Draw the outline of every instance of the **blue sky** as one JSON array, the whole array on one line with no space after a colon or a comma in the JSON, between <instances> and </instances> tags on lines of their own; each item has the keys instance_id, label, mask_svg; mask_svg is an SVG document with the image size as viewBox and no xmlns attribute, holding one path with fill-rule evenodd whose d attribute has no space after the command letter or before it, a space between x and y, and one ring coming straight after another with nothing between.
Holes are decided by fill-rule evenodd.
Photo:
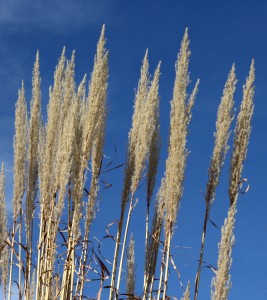
<instances>
[{"instance_id":1,"label":"blue sky","mask_svg":"<svg viewBox=\"0 0 267 300\"><path fill-rule=\"evenodd\" d=\"M200 77L200 87L193 113L188 140L190 154L188 158L184 194L181 204L173 245L191 248L174 248L175 260L184 284L189 280L193 283L197 267L196 261L199 249L204 211L204 201L201 191L205 189L208 168L213 145L213 135L217 110L226 78L232 64L235 63L238 82L235 100L237 110L242 96L242 89L252 58L256 60L256 81L255 108L251 140L243 174L249 180L250 191L239 198L236 228L236 241L233 254L232 278L233 284L229 299L256 300L267 299L267 263L265 255L267 248L267 225L266 178L267 160L266 156L267 136L266 132L267 106L267 36L267 1L226 1L158 0L151 1L93 0L49 0L45 1L21 0L0 1L0 159L5 162L7 173L7 196L10 209L12 196L12 172L14 121L14 108L20 81L24 79L29 101L31 90L31 74L36 52L40 50L43 103L44 113L47 105L48 86L52 84L54 68L64 45L69 56L76 49L76 77L79 82L85 73L90 74L97 42L102 24L106 24L107 47L110 51L109 63L110 69L108 97L108 107L109 113L105 153L109 158L114 155L113 147L114 141L118 150L117 164L123 162L128 131L131 125L131 118L135 88L139 78L141 62L146 49L149 48L150 72L153 73L158 61L162 61L162 73L160 81L160 102L162 149L158 183L163 174L167 147L170 103L174 79L174 66L185 27L189 28L191 54L190 73L193 84ZM105 234L105 226L119 217L120 193L122 186L122 168L102 178L112 184L112 188L100 191L101 201L92 234L100 238ZM139 202L134 212L131 228L136 239L138 272L137 291L141 289L143 261L145 211L144 194L140 191ZM229 157L227 158L211 215L212 220L220 227L223 223L229 203L227 194ZM205 260L216 266L217 244L221 235L217 229L209 224ZM212 273L208 268L203 269L199 300L209 299ZM180 298L182 294L175 272L171 269L171 274L174 279L170 281L169 294ZM113 250L105 254L111 259ZM105 249L113 249L111 242Z\"/></svg>"}]
</instances>

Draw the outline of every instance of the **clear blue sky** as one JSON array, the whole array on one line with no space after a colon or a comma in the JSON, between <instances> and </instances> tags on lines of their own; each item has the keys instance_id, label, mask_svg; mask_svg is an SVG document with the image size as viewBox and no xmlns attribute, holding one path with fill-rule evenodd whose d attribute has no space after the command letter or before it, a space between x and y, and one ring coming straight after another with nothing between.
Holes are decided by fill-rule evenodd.
<instances>
[{"instance_id":1,"label":"clear blue sky","mask_svg":"<svg viewBox=\"0 0 267 300\"><path fill-rule=\"evenodd\" d=\"M266 181L267 159L266 155L267 139L266 129L267 109L267 1L227 0L223 1L159 0L148 1L96 0L50 0L44 1L34 0L0 0L0 160L5 161L7 172L7 197L11 209L12 189L12 172L14 121L14 109L21 80L24 79L29 100L31 91L31 74L37 48L40 52L43 101L44 112L47 104L48 87L52 84L54 68L63 47L67 46L67 55L71 55L72 50L76 49L76 71L77 81L81 80L84 73L90 74L97 41L99 36L102 24L106 24L107 47L110 51L110 71L108 95L108 107L109 113L105 155L112 157L114 140L118 151L117 164L123 162L128 131L131 125L131 118L134 95L134 89L137 85L141 63L145 51L148 47L152 74L159 60L162 60L162 73L160 82L162 151L158 182L163 174L166 155L170 104L174 79L174 65L185 28L188 26L192 53L190 67L191 78L193 83L200 77L200 86L188 137L188 147L191 153L188 159L184 193L178 218L178 222L173 244L179 246L190 246L190 249L177 248L173 251L184 285L189 280L193 283L197 267L196 261L199 249L204 211L204 202L201 190L205 190L208 167L213 145L213 135L217 110L226 78L233 62L236 64L238 83L235 101L238 109L242 94L242 89L252 58L255 58L256 74L255 112L253 119L253 129L243 175L250 181L250 191L239 198L236 228L236 242L233 255L232 277L233 285L229 299L256 300L267 300L267 222ZM100 239L105 233L105 225L119 217L120 194L122 183L122 169L106 175L103 179L113 184L112 188L100 192L101 198L98 215L93 227L94 233ZM134 212L131 228L136 239L138 272L137 293L141 288L143 262L145 206L142 200L144 194L140 192L138 205ZM220 227L223 223L229 203L227 193L229 157L224 168L211 216L212 220ZM216 266L217 245L221 233L209 224L205 260ZM212 273L209 269L203 269L199 300L209 299ZM171 270L172 280L170 284L169 294L180 298L182 294L175 272ZM106 255L111 259L113 251L104 250ZM113 245L109 243L105 249L112 249Z\"/></svg>"}]
</instances>

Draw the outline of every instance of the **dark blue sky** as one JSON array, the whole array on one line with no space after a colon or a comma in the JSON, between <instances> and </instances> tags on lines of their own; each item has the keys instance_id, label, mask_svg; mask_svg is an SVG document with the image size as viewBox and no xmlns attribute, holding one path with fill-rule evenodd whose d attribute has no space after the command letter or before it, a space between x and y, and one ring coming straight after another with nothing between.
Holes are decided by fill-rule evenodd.
<instances>
[{"instance_id":1,"label":"dark blue sky","mask_svg":"<svg viewBox=\"0 0 267 300\"><path fill-rule=\"evenodd\" d=\"M158 61L162 61L162 73L160 81L162 151L158 182L163 174L166 155L170 104L174 79L174 65L185 28L189 27L190 46L192 53L190 67L192 83L200 78L200 87L193 113L188 140L190 155L188 159L184 192L175 236L173 240L173 245L190 246L190 249L174 248L175 260L184 284L189 280L193 283L197 267L197 258L201 237L201 229L204 213L204 202L201 190L205 190L208 167L213 145L213 135L217 110L227 76L232 64L235 63L238 82L235 98L237 110L242 97L242 89L252 58L255 58L256 78L255 109L251 140L243 174L250 182L250 191L239 198L236 228L236 241L233 254L232 278L233 284L229 299L256 300L267 300L267 261L266 180L267 160L266 156L267 138L266 130L267 108L267 1L226 1L156 0L152 1L92 0L50 0L46 1L30 0L0 0L0 158L5 162L7 171L7 193L9 204L12 198L12 148L14 128L14 109L21 80L24 79L29 101L31 90L31 74L36 51L40 50L43 103L44 113L47 105L48 86L52 84L54 68L64 45L67 47L67 55L71 55L72 50L76 49L76 77L79 82L85 73L90 74L97 41L99 36L102 24L106 24L107 47L110 51L110 71L108 95L108 106L109 114L105 155L112 157L114 140L118 151L118 164L124 160L125 148L130 127L134 93L139 78L141 62L146 49L149 48L150 72L153 73ZM117 170L103 178L113 184L112 188L101 192L101 201L97 218L93 227L96 236L104 235L105 225L119 217L120 193L122 185L122 170ZM223 223L229 203L227 193L229 160L226 161L211 216L212 220L220 227ZM143 249L145 213L144 194L140 192L138 206L134 212L131 229L137 241L138 271L142 272L143 264L142 253ZM210 225L208 229L206 261L216 266L217 244L220 238L219 230ZM199 300L205 300L209 298L212 273L207 267L203 271ZM172 277L169 293L180 298L182 294L175 272L171 269ZM137 291L140 291L142 279L139 274Z\"/></svg>"}]
</instances>

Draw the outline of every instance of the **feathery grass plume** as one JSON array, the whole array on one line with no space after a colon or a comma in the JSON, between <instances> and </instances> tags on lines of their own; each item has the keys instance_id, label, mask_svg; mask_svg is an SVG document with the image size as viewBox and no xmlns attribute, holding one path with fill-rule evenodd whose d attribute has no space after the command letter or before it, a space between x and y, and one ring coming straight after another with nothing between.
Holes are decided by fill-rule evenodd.
<instances>
[{"instance_id":1,"label":"feathery grass plume","mask_svg":"<svg viewBox=\"0 0 267 300\"><path fill-rule=\"evenodd\" d=\"M24 83L22 81L22 86L18 93L18 100L16 104L15 119L15 125L14 148L14 180L13 203L13 220L16 220L21 207L21 203L23 195L25 191L26 185L26 167L27 135L27 109L25 97Z\"/></svg>"},{"instance_id":2,"label":"feathery grass plume","mask_svg":"<svg viewBox=\"0 0 267 300\"><path fill-rule=\"evenodd\" d=\"M9 262L8 259L9 253L7 245L5 245L5 242L8 237L7 222L7 213L6 209L5 192L5 178L4 163L2 163L2 168L0 176L0 250L0 283L3 287L4 297L5 300L6 298L7 289L8 275L8 266Z\"/></svg>"},{"instance_id":3,"label":"feathery grass plume","mask_svg":"<svg viewBox=\"0 0 267 300\"><path fill-rule=\"evenodd\" d=\"M126 293L129 294L128 297L128 299L135 299L134 295L135 293L135 283L136 279L135 268L136 268L135 261L135 242L133 236L133 234L131 234L131 236L129 244L127 251L127 274L126 289Z\"/></svg>"},{"instance_id":4,"label":"feathery grass plume","mask_svg":"<svg viewBox=\"0 0 267 300\"><path fill-rule=\"evenodd\" d=\"M215 141L211 163L209 170L209 175L206 192L205 198L207 205L211 206L215 196L215 191L219 181L219 177L221 173L222 167L224 163L227 152L229 148L228 142L230 134L230 127L234 117L233 112L234 100L233 100L235 88L237 82L235 74L235 66L233 65L224 88L223 95L218 110L217 116L215 137Z\"/></svg>"},{"instance_id":5,"label":"feathery grass plume","mask_svg":"<svg viewBox=\"0 0 267 300\"><path fill-rule=\"evenodd\" d=\"M65 70L65 64L66 60L65 55L65 48L64 48L54 74L54 83L53 88L50 88L49 101L47 109L47 122L44 130L39 127L42 132L42 138L39 143L39 166L40 188L40 225L39 236L38 257L36 277L36 298L41 297L45 298L49 293L49 289L51 274L53 270L51 266L54 257L53 238L51 235L53 231L54 220L52 218L55 212L55 201L57 189L55 180L56 170L55 168L57 151L59 146L59 135L60 131L59 127L60 121L61 105L63 94Z\"/></svg>"},{"instance_id":6,"label":"feathery grass plume","mask_svg":"<svg viewBox=\"0 0 267 300\"><path fill-rule=\"evenodd\" d=\"M61 105L60 110L60 116L58 134L58 148L56 154L55 167L56 171L55 176L55 187L58 195L54 213L52 216L53 220L53 225L50 230L51 232L49 249L49 263L47 269L52 270L53 269L56 244L56 238L57 230L64 205L67 184L69 183L72 165L72 158L74 150L74 146L76 130L76 121L78 120L79 106L80 104L75 93L74 68L74 54L73 52L71 60L67 62L63 84ZM65 260L65 265L72 266L74 252L74 248L70 251L68 246L67 262ZM49 282L54 280L51 272L46 273L51 277L46 280ZM72 277L70 275L68 284L71 284ZM49 295L54 292L50 288L48 292ZM63 279L66 272L66 268L64 268ZM68 285L66 289L70 289ZM69 266L67 270L70 270ZM73 267L72 269L74 273Z\"/></svg>"},{"instance_id":7,"label":"feathery grass plume","mask_svg":"<svg viewBox=\"0 0 267 300\"><path fill-rule=\"evenodd\" d=\"M190 283L189 280L185 291L183 295L183 298L180 300L190 300Z\"/></svg>"},{"instance_id":8,"label":"feathery grass plume","mask_svg":"<svg viewBox=\"0 0 267 300\"><path fill-rule=\"evenodd\" d=\"M149 151L148 164L146 177L147 183L147 192L146 190L147 196L147 200L148 212L155 185L160 155L160 149L161 145L160 134L159 116L157 116L155 120L155 130L154 130L151 142L150 150Z\"/></svg>"},{"instance_id":9,"label":"feathery grass plume","mask_svg":"<svg viewBox=\"0 0 267 300\"><path fill-rule=\"evenodd\" d=\"M233 231L234 229L236 211L236 206L241 179L241 176L243 167L243 163L246 158L247 149L251 130L251 123L254 107L253 99L254 97L254 85L255 75L254 60L252 60L249 75L243 88L243 97L240 108L240 111L238 115L234 135L234 143L231 161L229 184L229 189L230 207L228 212L228 216L222 228L222 235L219 247L218 266L216 273L216 277L212 279L212 300L227 300L230 288L231 288L230 277L229 273L232 262L232 248L235 240Z\"/></svg>"},{"instance_id":10,"label":"feathery grass plume","mask_svg":"<svg viewBox=\"0 0 267 300\"><path fill-rule=\"evenodd\" d=\"M25 95L24 85L22 81L22 87L19 91L18 100L16 104L15 121L14 151L14 176L13 199L13 222L11 247L9 281L9 298L12 296L10 295L12 282L14 249L13 248L15 239L16 229L16 225L19 224L19 239L21 242L21 233L22 199L25 191L27 174L26 168L27 150L27 111ZM21 248L19 245L19 253L21 252ZM26 235L28 238L28 231L26 231ZM20 220L18 221L18 216L20 216ZM19 279L21 274L19 270ZM29 224L27 220L25 224ZM28 269L27 272L28 275Z\"/></svg>"},{"instance_id":11,"label":"feathery grass plume","mask_svg":"<svg viewBox=\"0 0 267 300\"><path fill-rule=\"evenodd\" d=\"M178 209L183 189L184 173L185 169L186 159L188 152L186 148L186 140L188 129L187 129L191 116L191 110L195 100L199 81L196 84L189 101L187 101L187 88L190 82L188 68L190 54L189 45L188 30L186 29L181 45L180 53L178 55L178 59L176 65L176 76L174 85L173 98L171 102L171 108L170 129L168 153L168 157L166 161L165 178L166 189L165 190L165 196L168 200L168 204L166 207L165 232L172 231L175 223Z\"/></svg>"},{"instance_id":12,"label":"feathery grass plume","mask_svg":"<svg viewBox=\"0 0 267 300\"><path fill-rule=\"evenodd\" d=\"M99 189L98 184L101 168L103 156L103 151L105 136L106 120L106 116L104 115L98 120L98 124L97 126L98 130L95 139L92 150L91 161L91 170L92 174L90 187L88 196L88 200L86 204L85 220L84 229L83 247L82 252L79 263L78 280L75 293L80 295L84 294L83 293L85 279L86 267L86 263L88 259L88 241L90 230L91 224L95 216L95 206Z\"/></svg>"},{"instance_id":13,"label":"feathery grass plume","mask_svg":"<svg viewBox=\"0 0 267 300\"><path fill-rule=\"evenodd\" d=\"M121 198L121 210L117 233L112 270L110 295L109 296L109 300L112 300L114 295L114 286L116 277L118 257L124 217L126 206L129 200L130 193L132 192L130 207L128 214L130 218L133 207L132 203L134 196L134 194L139 182L140 175L139 173L142 169L137 172L135 170L135 159L137 158L142 160L141 156L147 155L144 153L137 153L136 149L136 145L139 144L140 137L142 133L141 128L143 122L144 112L144 108L147 98L149 90L149 74L148 70L149 66L148 57L148 49L146 51L141 69L139 82L135 97L134 106L134 110L132 118L132 127L129 132L128 137L128 144L127 155L124 172L124 181L122 193ZM125 243L123 243L123 248L121 257L120 261L120 265L122 265ZM117 285L117 290L120 283L120 278L121 268L120 266ZM125 229L125 238L127 235L127 229ZM133 178L135 178L135 182L133 185ZM146 146L149 148L149 145Z\"/></svg>"},{"instance_id":14,"label":"feathery grass plume","mask_svg":"<svg viewBox=\"0 0 267 300\"><path fill-rule=\"evenodd\" d=\"M155 71L153 79L150 86L147 96L143 99L144 103L136 103L136 105L140 105L139 109L140 109L138 117L140 121L133 119L133 124L130 143L132 144L131 148L135 147L134 171L132 179L131 192L134 193L137 188L144 170L149 153L152 144L152 140L156 130L158 130L157 126L159 111L159 87L160 67L161 63L159 63ZM136 122L136 128L134 127L134 122ZM136 129L136 133L134 132Z\"/></svg>"},{"instance_id":15,"label":"feathery grass plume","mask_svg":"<svg viewBox=\"0 0 267 300\"><path fill-rule=\"evenodd\" d=\"M229 181L229 191L230 205L233 205L237 198L241 182L241 178L243 167L243 163L246 158L247 150L248 145L251 131L251 121L253 113L254 107L253 99L254 97L254 89L255 73L254 60L252 60L248 77L247 77L245 85L243 87L243 97L240 108L234 132L234 143L232 155L231 159L231 163Z\"/></svg>"},{"instance_id":16,"label":"feathery grass plume","mask_svg":"<svg viewBox=\"0 0 267 300\"><path fill-rule=\"evenodd\" d=\"M149 75L148 70L149 66L148 57L148 49L146 51L141 69L141 72L137 90L135 97L134 106L134 110L132 118L132 127L129 133L128 138L127 163L126 164L124 178L124 186L122 194L122 206L124 210L127 202L128 202L131 190L133 192L136 187L136 181L138 181L139 173L137 172L135 173L136 146L139 142L138 140L141 134L140 128L143 121L144 112L143 108L145 104L148 93L149 81ZM134 185L132 184L134 175L137 178Z\"/></svg>"},{"instance_id":17,"label":"feathery grass plume","mask_svg":"<svg viewBox=\"0 0 267 300\"><path fill-rule=\"evenodd\" d=\"M77 179L83 168L83 163L81 159L82 155L82 149L84 124L86 116L85 114L86 110L85 108L86 106L86 80L87 76L85 75L79 85L76 95L77 107L77 111L74 130L75 130L73 145L73 149L72 162L70 173L69 185L72 186L73 194L72 198L74 198L75 190L75 186L77 186ZM72 225L73 215L73 207L72 199L68 196L68 225L70 229ZM77 187L76 190L77 192Z\"/></svg>"},{"instance_id":18,"label":"feathery grass plume","mask_svg":"<svg viewBox=\"0 0 267 300\"><path fill-rule=\"evenodd\" d=\"M232 248L234 244L235 240L234 234L235 216L237 211L236 208L236 200L230 207L228 212L228 216L225 220L224 224L221 230L221 240L219 244L219 252L217 266L216 276L212 279L212 283L211 300L227 300L229 292L231 287L230 276L229 272L231 267L232 261Z\"/></svg>"},{"instance_id":19,"label":"feathery grass plume","mask_svg":"<svg viewBox=\"0 0 267 300\"><path fill-rule=\"evenodd\" d=\"M158 92L159 87L160 65L161 63L158 64L152 81L148 86L149 80L148 70L146 71L148 64L147 55L148 57L148 51L146 51L137 93L134 111L132 128L129 135L129 147L132 154L133 172L131 178L131 198L129 210L128 212L121 255L118 275L117 290L119 292L120 278L124 254L124 250L127 236L129 223L134 206L133 204L134 196L146 165L148 157L148 153L150 149L154 132L155 132L158 118L159 97Z\"/></svg>"},{"instance_id":20,"label":"feathery grass plume","mask_svg":"<svg viewBox=\"0 0 267 300\"><path fill-rule=\"evenodd\" d=\"M92 150L91 163L91 167L92 175L90 188L88 198L87 208L86 215L85 228L87 228L89 234L89 228L95 215L94 208L95 210L95 203L97 198L98 190L98 181L101 169L102 162L103 156L103 150L105 138L106 120L106 115L102 115L102 116L98 121L98 128Z\"/></svg>"},{"instance_id":21,"label":"feathery grass plume","mask_svg":"<svg viewBox=\"0 0 267 300\"><path fill-rule=\"evenodd\" d=\"M231 124L233 120L233 114L234 98L235 87L237 82L235 74L235 69L234 65L233 65L227 79L217 114L216 126L216 130L214 134L215 138L213 153L208 173L208 180L206 189L205 202L206 206L202 232L202 238L200 250L200 254L197 275L196 273L195 285L194 300L197 300L202 267L203 256L205 243L207 224L209 218L210 212L211 207L215 197L215 193L217 186L219 182L219 179L226 155L229 148L228 142L230 134L230 130Z\"/></svg>"},{"instance_id":22,"label":"feathery grass plume","mask_svg":"<svg viewBox=\"0 0 267 300\"><path fill-rule=\"evenodd\" d=\"M139 117L139 125L136 121L137 130L137 136L132 135L132 138L136 138L136 144L134 144L135 150L134 169L131 188L133 194L137 188L146 165L146 161L148 160L147 187L147 200L146 223L146 234L145 247L147 248L149 213L150 202L154 187L157 170L159 155L159 82L161 61L159 63L156 69L144 103L136 103L139 105L140 113L137 117ZM148 73L145 78L148 79ZM146 53L146 60L147 58L147 52ZM155 151L152 154L151 151ZM134 133L134 126L133 131Z\"/></svg>"},{"instance_id":23,"label":"feathery grass plume","mask_svg":"<svg viewBox=\"0 0 267 300\"><path fill-rule=\"evenodd\" d=\"M103 25L99 40L97 46L97 50L96 55L94 61L94 66L93 71L91 74L91 78L89 88L89 95L87 101L87 109L84 127L83 140L83 151L85 167L87 166L87 162L90 156L90 153L94 139L95 134L97 130L97 123L98 118L101 118L106 109L107 88L108 70L108 52L106 48L105 27Z\"/></svg>"},{"instance_id":24,"label":"feathery grass plume","mask_svg":"<svg viewBox=\"0 0 267 300\"><path fill-rule=\"evenodd\" d=\"M78 178L80 171L83 167L83 164L81 160L82 154L82 144L83 140L82 139L85 119L86 105L85 99L86 95L86 90L85 86L86 82L86 74L78 87L78 90L76 96L76 100L78 104L78 111L76 117L76 121L74 122L75 128L72 163L70 174L70 185L75 187L76 179ZM83 265L84 259L87 255L86 256L85 251L87 253L86 247L88 246L86 241L83 246L82 254L80 255L78 271L77 273L78 275L75 291L75 297L82 293L84 277L83 274L85 267L86 269L86 264ZM70 196L68 196L68 227L70 228L72 227L73 213L73 209Z\"/></svg>"},{"instance_id":25,"label":"feathery grass plume","mask_svg":"<svg viewBox=\"0 0 267 300\"><path fill-rule=\"evenodd\" d=\"M32 240L31 239L32 231L32 221L34 205L34 201L36 196L37 190L38 166L38 154L39 134L39 130L41 123L41 95L40 84L41 86L39 59L39 51L36 55L36 60L34 65L32 83L32 95L30 115L29 126L29 133L28 142L29 146L28 157L28 163L29 167L28 172L27 188L26 205L26 230L29 234L28 237L28 241Z\"/></svg>"},{"instance_id":26,"label":"feathery grass plume","mask_svg":"<svg viewBox=\"0 0 267 300\"><path fill-rule=\"evenodd\" d=\"M40 169L39 171L40 175L40 194L41 205L44 212L44 216L49 216L49 213L51 213L52 199L55 192L54 182L55 176L54 163L56 160L56 156L58 145L58 136L60 116L60 110L62 98L65 67L66 58L65 57L65 47L63 50L54 74L54 84L52 88L50 88L49 101L47 109L47 122L45 128L44 144L40 149L39 161Z\"/></svg>"},{"instance_id":27,"label":"feathery grass plume","mask_svg":"<svg viewBox=\"0 0 267 300\"><path fill-rule=\"evenodd\" d=\"M71 60L67 62L63 85L63 95L61 103L59 127L59 133L58 137L59 141L56 156L55 166L56 170L55 177L56 186L58 193L57 201L53 218L53 225L51 228L50 249L50 267L48 264L48 269L52 269L54 264L56 243L56 237L57 231L64 206L64 202L66 193L66 187L69 181L72 164L72 158L74 146L76 122L78 118L79 106L75 92L74 71L74 54L73 52ZM52 276L48 281L53 280ZM54 292L50 290L50 294ZM51 272L47 274L52 275Z\"/></svg>"},{"instance_id":28,"label":"feathery grass plume","mask_svg":"<svg viewBox=\"0 0 267 300\"><path fill-rule=\"evenodd\" d=\"M154 121L154 130L148 156L148 163L146 179L146 198L147 202L146 209L146 227L145 240L146 260L148 259L147 254L149 253L149 249L151 241L148 240L153 237L149 236L149 222L150 206L153 193L156 180L157 171L158 167L160 151L160 145L161 147L159 128L160 130L159 121L159 114L157 111ZM147 288L147 262L145 262L144 277L144 296Z\"/></svg>"},{"instance_id":29,"label":"feathery grass plume","mask_svg":"<svg viewBox=\"0 0 267 300\"><path fill-rule=\"evenodd\" d=\"M97 46L97 52L94 61L94 66L89 87L89 93L85 108L86 112L85 117L81 118L84 120L82 134L81 156L80 159L81 163L76 167L78 168L77 177L74 182L73 201L73 214L71 226L70 235L68 242L68 256L65 265L62 283L62 289L60 295L60 299L65 299L73 289L74 269L74 252L80 227L80 222L82 217L81 204L83 193L84 184L86 180L86 171L96 136L102 128L98 128L99 126L103 126L103 122L99 122L98 120L106 117L107 82L108 76L108 52L105 47L106 42L105 35L105 26L103 26Z\"/></svg>"},{"instance_id":30,"label":"feathery grass plume","mask_svg":"<svg viewBox=\"0 0 267 300\"><path fill-rule=\"evenodd\" d=\"M39 130L41 123L41 86L39 59L39 51L36 55L36 60L34 64L32 82L32 97L31 101L30 114L28 138L28 173L27 184L26 207L26 245L30 252L29 261L27 265L26 276L26 294L28 293L30 285L31 259L32 240L34 203L36 196L37 190L38 168L38 156L39 134Z\"/></svg>"},{"instance_id":31,"label":"feathery grass plume","mask_svg":"<svg viewBox=\"0 0 267 300\"><path fill-rule=\"evenodd\" d=\"M87 76L85 75L79 85L78 88L76 96L78 104L77 120L75 122L75 136L73 158L72 165L71 169L70 182L74 187L75 183L75 179L78 177L79 171L81 168L82 162L81 164L82 150L82 140L84 124L86 116L85 114L86 110L86 105L85 101L86 97L86 80Z\"/></svg>"},{"instance_id":32,"label":"feathery grass plume","mask_svg":"<svg viewBox=\"0 0 267 300\"><path fill-rule=\"evenodd\" d=\"M91 154L91 169L92 175L90 188L88 198L86 216L85 227L87 230L87 234L89 234L89 230L91 223L94 218L95 212L94 213L96 198L97 200L98 186L98 181L101 169L102 162L103 156L103 152L105 137L106 123L107 113L106 102L103 104L101 113L101 117L97 121L95 135L92 147Z\"/></svg>"},{"instance_id":33,"label":"feathery grass plume","mask_svg":"<svg viewBox=\"0 0 267 300\"><path fill-rule=\"evenodd\" d=\"M66 186L69 180L71 170L73 149L74 145L76 121L77 121L78 108L79 104L76 98L75 90L74 71L75 64L74 61L74 52L73 52L71 60L67 62L64 79L63 88L63 95L61 103L60 113L59 128L58 145L56 154L55 167L56 172L55 175L55 184L58 191L58 200L55 209L55 217L58 223L60 219L64 205L64 200L66 192Z\"/></svg>"},{"instance_id":34,"label":"feathery grass plume","mask_svg":"<svg viewBox=\"0 0 267 300\"><path fill-rule=\"evenodd\" d=\"M74 204L75 208L73 217L74 221L72 230L75 236L78 232L81 215L80 204L83 191L84 182L86 178L84 173L91 155L93 145L97 132L98 119L106 116L107 83L108 77L108 52L106 48L105 30L105 26L103 26L97 46L97 51L95 56L93 72L91 74L91 78L89 88L89 93L86 105L86 112L84 120L84 124L82 142L82 153L81 162L82 164L75 182L74 197Z\"/></svg>"},{"instance_id":35,"label":"feathery grass plume","mask_svg":"<svg viewBox=\"0 0 267 300\"><path fill-rule=\"evenodd\" d=\"M186 162L188 152L186 148L186 144L189 122L191 118L191 110L194 103L198 87L199 82L198 80L188 100L187 89L190 81L188 69L190 53L189 44L188 30L186 29L181 45L180 51L178 55L178 59L176 63L176 76L174 85L173 96L171 103L170 131L169 138L168 157L166 161L165 174L165 182L166 186L164 195L168 202L166 205L166 211L164 224L165 226L165 251L166 249L165 273L163 299L166 295L167 283L167 274L169 258L169 248L172 235L183 190L184 175Z\"/></svg>"},{"instance_id":36,"label":"feathery grass plume","mask_svg":"<svg viewBox=\"0 0 267 300\"><path fill-rule=\"evenodd\" d=\"M59 224L60 219L64 205L64 203L66 192L66 187L69 182L70 185L70 180L73 164L73 156L75 152L75 146L77 130L79 126L79 119L81 111L80 108L81 103L79 97L75 92L74 69L74 54L73 52L71 60L67 62L64 79L63 88L63 96L60 109L59 144L56 161L58 166L57 167L56 179L58 191L58 200L55 208L56 228ZM63 275L61 297L66 297L66 293L70 293L73 287L74 269L74 250L75 244L73 239L72 224L72 220L69 223L68 233L69 237L67 245L68 249ZM68 209L70 205L70 195L68 195ZM81 93L79 89L77 93ZM74 205L73 209L76 209Z\"/></svg>"}]
</instances>

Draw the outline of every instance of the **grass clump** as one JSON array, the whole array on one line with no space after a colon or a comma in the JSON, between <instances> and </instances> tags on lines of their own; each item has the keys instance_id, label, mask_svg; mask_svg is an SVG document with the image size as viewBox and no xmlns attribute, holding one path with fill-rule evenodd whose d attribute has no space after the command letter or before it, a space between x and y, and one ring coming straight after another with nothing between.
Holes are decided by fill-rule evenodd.
<instances>
[{"instance_id":1,"label":"grass clump","mask_svg":"<svg viewBox=\"0 0 267 300\"><path fill-rule=\"evenodd\" d=\"M19 299L61 299L88 299L91 295L90 282L97 279L91 275L96 274L100 283L96 298L100 300L104 287L109 289L109 300L125 297L129 299L170 299L168 293L169 267L173 262L171 246L184 187L184 176L189 152L187 148L188 129L199 85L199 79L189 94L189 61L190 55L188 30L186 29L175 66L175 79L171 103L168 154L163 175L157 193L155 191L161 144L160 138L159 105L160 61L152 78L149 71L148 49L144 57L134 103L132 126L129 131L118 225L115 237L107 235L114 240L114 250L111 267L98 249L93 248L90 238L91 225L96 215L96 206L104 156L103 152L107 116L108 52L106 48L105 27L103 26L97 46L93 70L90 77L88 93L86 89L86 75L77 86L75 80L75 53L67 60L64 48L54 73L54 82L49 91L49 100L47 108L47 120L45 124L41 115L41 86L39 52L34 65L32 83L32 94L29 114L27 110L24 83L19 91L15 114L13 206L12 226L8 229L5 196L5 173L3 164L0 176L0 275L3 292L2 298L10 300L17 292ZM234 131L229 182L229 211L221 232L216 275L212 280L211 300L227 299L231 285L230 274L237 200L242 182L242 172L250 136L253 106L255 71L253 61L243 92L243 98ZM231 146L229 139L234 118L234 94L237 83L234 64L226 81L217 116L214 147L209 168L205 197L205 209L199 258L196 262L196 275L194 291L190 290L190 281L180 295L185 300L198 298L208 220L227 153ZM137 201L137 193L141 180L146 177L146 210L143 215L145 225L143 286L137 288L135 250L135 240L128 236L129 227ZM127 256L127 278L125 291L120 287L126 252ZM125 246L129 240L127 252Z\"/></svg>"}]
</instances>

